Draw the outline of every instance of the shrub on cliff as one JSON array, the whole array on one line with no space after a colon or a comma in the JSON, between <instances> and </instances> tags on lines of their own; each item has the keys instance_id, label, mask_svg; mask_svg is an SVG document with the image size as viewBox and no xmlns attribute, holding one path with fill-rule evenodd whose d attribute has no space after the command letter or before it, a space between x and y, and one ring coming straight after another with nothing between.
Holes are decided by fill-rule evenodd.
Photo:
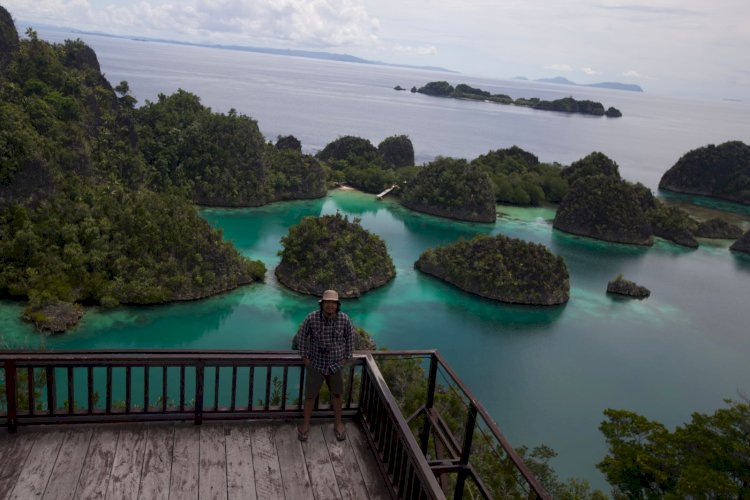
<instances>
[{"instance_id":1,"label":"shrub on cliff","mask_svg":"<svg viewBox=\"0 0 750 500\"><path fill-rule=\"evenodd\" d=\"M512 303L540 305L552 305L567 302L569 298L569 275L564 260L559 256L554 255L544 246L500 235L494 236L479 235L470 240L462 240L450 245L426 250L414 265L419 270L444 280L466 291L491 299Z\"/></svg>"},{"instance_id":2,"label":"shrub on cliff","mask_svg":"<svg viewBox=\"0 0 750 500\"><path fill-rule=\"evenodd\" d=\"M321 296L326 289L336 289L343 298L357 297L369 290L383 285L395 276L395 268L382 239L361 227L357 218L349 221L348 217L338 214L319 217L304 217L299 224L290 228L288 234L282 238L281 262L274 272L281 283L297 292Z\"/></svg>"},{"instance_id":3,"label":"shrub on cliff","mask_svg":"<svg viewBox=\"0 0 750 500\"><path fill-rule=\"evenodd\" d=\"M682 156L663 176L659 184L660 189L684 193L695 194L714 197L745 204L750 204L750 146L740 141L732 141L717 145L710 145L693 150Z\"/></svg>"},{"instance_id":4,"label":"shrub on cliff","mask_svg":"<svg viewBox=\"0 0 750 500\"><path fill-rule=\"evenodd\" d=\"M695 235L698 237L720 239L738 239L743 235L741 228L722 219L718 218L713 218L699 223L695 231Z\"/></svg>"},{"instance_id":5,"label":"shrub on cliff","mask_svg":"<svg viewBox=\"0 0 750 500\"><path fill-rule=\"evenodd\" d=\"M572 184L568 193L559 205L553 224L554 228L567 232L613 242L646 245L652 245L652 228L639 202L638 191L632 184L611 175L594 175L580 178Z\"/></svg>"},{"instance_id":6,"label":"shrub on cliff","mask_svg":"<svg viewBox=\"0 0 750 500\"><path fill-rule=\"evenodd\" d=\"M496 218L495 201L491 180L485 172L476 167L467 164L465 160L440 157L422 168L412 181L405 186L401 194L401 201L404 206L419 211L439 216L462 220L482 222L494 222Z\"/></svg>"}]
</instances>

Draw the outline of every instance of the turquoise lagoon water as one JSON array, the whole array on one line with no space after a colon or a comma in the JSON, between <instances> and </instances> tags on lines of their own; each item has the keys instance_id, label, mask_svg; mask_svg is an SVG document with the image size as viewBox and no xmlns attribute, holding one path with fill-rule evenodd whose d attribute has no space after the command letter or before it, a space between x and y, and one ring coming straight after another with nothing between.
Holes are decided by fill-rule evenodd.
<instances>
[{"instance_id":1,"label":"turquoise lagoon water","mask_svg":"<svg viewBox=\"0 0 750 500\"><path fill-rule=\"evenodd\" d=\"M282 235L303 217L339 212L362 220L362 226L384 238L397 269L397 277L387 285L343 306L357 324L371 332L379 345L391 348L438 348L485 405L514 445L548 443L560 453L554 464L562 476L586 477L599 487L605 484L593 465L604 456L605 448L597 427L605 407L628 408L673 426L690 418L691 411L713 411L739 391L750 392L750 369L748 363L750 310L743 295L750 287L750 259L729 252L729 241L704 242L698 250L687 250L659 240L651 249L617 245L570 236L551 229L552 208L497 207L500 213L496 224L475 224L452 221L411 212L392 200L376 201L373 195L337 189L321 200L279 203L259 208L234 210L206 209L201 213L213 225L220 228L244 255L263 260L269 269L265 284L255 284L208 300L155 307L121 308L108 312L90 311L78 327L66 335L43 338L45 347L54 349L149 348L286 349L299 322L316 304L316 299L291 292L277 284L273 274ZM571 277L571 301L565 306L547 308L504 305L467 294L412 269L422 250L479 233L501 234L541 243L565 258ZM17 319L21 306L5 302L0 309L0 324L6 345L35 348L43 339ZM652 289L652 297L644 301L619 299L605 294L606 282L620 273Z\"/></svg>"}]
</instances>

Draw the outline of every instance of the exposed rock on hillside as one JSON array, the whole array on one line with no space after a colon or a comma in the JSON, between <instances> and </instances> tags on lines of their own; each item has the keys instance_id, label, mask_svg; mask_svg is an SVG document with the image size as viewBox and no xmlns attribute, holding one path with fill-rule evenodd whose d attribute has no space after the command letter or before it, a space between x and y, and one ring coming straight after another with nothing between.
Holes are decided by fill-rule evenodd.
<instances>
[{"instance_id":1,"label":"exposed rock on hillside","mask_svg":"<svg viewBox=\"0 0 750 500\"><path fill-rule=\"evenodd\" d=\"M453 219L478 222L492 222L496 221L495 199L491 180L486 173L475 167L468 165L465 160L459 160L448 158L440 158L423 167L416 176L403 190L401 197L402 204L408 208L430 214Z\"/></svg>"},{"instance_id":2,"label":"exposed rock on hillside","mask_svg":"<svg viewBox=\"0 0 750 500\"><path fill-rule=\"evenodd\" d=\"M545 246L499 235L493 237L480 235L469 241L462 240L453 244L425 251L415 264L415 268L448 282L463 290L488 298L509 303L536 305L553 305L567 302L569 298L569 275L564 260L553 254Z\"/></svg>"},{"instance_id":3,"label":"exposed rock on hillside","mask_svg":"<svg viewBox=\"0 0 750 500\"><path fill-rule=\"evenodd\" d=\"M750 229L746 233L729 248L734 251L750 254Z\"/></svg>"},{"instance_id":4,"label":"exposed rock on hillside","mask_svg":"<svg viewBox=\"0 0 750 500\"><path fill-rule=\"evenodd\" d=\"M690 151L679 159L677 163L666 172L660 181L659 188L671 191L708 196L745 204L750 204L750 147L740 141L732 141L717 145L710 145Z\"/></svg>"},{"instance_id":5,"label":"exposed rock on hillside","mask_svg":"<svg viewBox=\"0 0 750 500\"><path fill-rule=\"evenodd\" d=\"M609 282L608 281L607 293L619 294L637 298L645 298L650 296L650 290L631 281L624 279L621 275Z\"/></svg>"},{"instance_id":6,"label":"exposed rock on hillside","mask_svg":"<svg viewBox=\"0 0 750 500\"><path fill-rule=\"evenodd\" d=\"M289 232L281 241L283 248L279 253L283 259L274 272L281 283L297 292L320 296L326 289L336 289L341 297L348 298L358 297L369 290L382 286L395 276L395 268L382 239L362 228L357 218L350 222L348 218L338 214L319 217L306 217L298 224L290 228Z\"/></svg>"},{"instance_id":7,"label":"exposed rock on hillside","mask_svg":"<svg viewBox=\"0 0 750 500\"><path fill-rule=\"evenodd\" d=\"M715 218L699 223L696 229L695 235L703 238L726 239L737 239L741 237L743 233L741 228L718 218Z\"/></svg>"},{"instance_id":8,"label":"exposed rock on hillside","mask_svg":"<svg viewBox=\"0 0 750 500\"><path fill-rule=\"evenodd\" d=\"M8 63L12 60L14 53L18 50L19 44L19 38L11 15L4 7L0 6L0 70L3 70Z\"/></svg>"},{"instance_id":9,"label":"exposed rock on hillside","mask_svg":"<svg viewBox=\"0 0 750 500\"><path fill-rule=\"evenodd\" d=\"M596 175L581 178L572 184L568 193L559 205L553 224L554 228L570 233L612 242L645 245L652 245L652 229L640 204L637 192L634 186L616 177L601 175Z\"/></svg>"}]
</instances>

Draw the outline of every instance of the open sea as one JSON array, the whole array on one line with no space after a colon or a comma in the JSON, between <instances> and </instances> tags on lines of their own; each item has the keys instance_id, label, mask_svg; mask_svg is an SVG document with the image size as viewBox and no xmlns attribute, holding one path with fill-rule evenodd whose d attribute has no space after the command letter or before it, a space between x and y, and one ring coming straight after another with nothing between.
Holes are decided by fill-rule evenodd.
<instances>
[{"instance_id":1,"label":"open sea","mask_svg":"<svg viewBox=\"0 0 750 500\"><path fill-rule=\"evenodd\" d=\"M606 408L628 408L672 427L689 420L692 412L712 412L724 405L723 400L750 393L750 258L729 252L730 241L702 241L698 250L690 250L659 240L651 249L612 244L567 235L552 229L553 208L497 207L501 215L494 225L456 222L411 212L390 199L382 202L362 192L337 190L320 200L279 203L252 209L202 209L203 216L237 246L242 254L263 260L269 269L267 281L199 302L89 312L79 326L65 335L43 338L19 320L22 304L0 301L0 335L7 346L56 349L121 348L286 349L298 324L317 300L288 291L277 283L271 271L279 261L280 238L303 216L340 212L361 218L363 227L383 237L398 271L395 281L343 306L357 324L371 332L378 345L394 349L438 348L485 406L514 445L550 444L560 455L552 462L561 477L585 477L595 486L609 490L595 465L607 451L597 427ZM625 179L642 182L656 192L660 176L690 149L730 140L750 141L750 106L746 103L677 99L638 93L516 81L504 81L410 69L326 61L39 30L40 37L54 42L79 36L96 50L103 71L113 85L126 79L140 104L181 88L198 94L205 104L222 113L233 108L256 119L267 140L292 133L302 141L304 151L315 152L340 135L358 135L377 143L391 134L409 134L420 163L441 155L467 158L516 144L546 161L567 164L597 150L616 160ZM566 306L547 308L504 305L467 294L413 270L413 264L423 250L478 233L502 234L544 244L565 259L571 275L571 300ZM593 99L622 110L623 118L611 119L539 111L489 103L443 99L392 90L396 84L408 88L443 79L517 97ZM705 218L719 209L730 211L732 220L750 229L750 208L693 197L670 196L674 200L701 204L693 213ZM651 289L652 296L644 301L619 299L605 294L607 281L620 274Z\"/></svg>"}]
</instances>

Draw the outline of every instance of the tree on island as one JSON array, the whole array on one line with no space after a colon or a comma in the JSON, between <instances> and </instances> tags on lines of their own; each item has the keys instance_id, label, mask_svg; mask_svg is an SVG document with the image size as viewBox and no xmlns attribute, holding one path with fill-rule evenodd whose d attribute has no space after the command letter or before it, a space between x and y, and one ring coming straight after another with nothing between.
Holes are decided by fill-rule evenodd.
<instances>
[{"instance_id":1,"label":"tree on island","mask_svg":"<svg viewBox=\"0 0 750 500\"><path fill-rule=\"evenodd\" d=\"M544 246L500 235L494 236L478 235L469 241L461 240L455 243L423 252L415 264L416 269L451 283L461 289L487 298L510 303L537 305L553 305L565 303L569 298L569 274L563 258L553 254Z\"/></svg>"},{"instance_id":2,"label":"tree on island","mask_svg":"<svg viewBox=\"0 0 750 500\"><path fill-rule=\"evenodd\" d=\"M495 203L492 182L487 174L463 160L441 157L424 166L402 191L400 201L407 208L430 214L454 219L479 222L494 222L496 218Z\"/></svg>"},{"instance_id":3,"label":"tree on island","mask_svg":"<svg viewBox=\"0 0 750 500\"><path fill-rule=\"evenodd\" d=\"M613 487L612 495L617 498L747 498L750 494L750 408L747 403L727 401L728 408L722 408L711 414L694 413L690 422L671 432L662 424L630 411L607 409L604 413L607 418L599 427L607 442L608 454L597 466Z\"/></svg>"},{"instance_id":4,"label":"tree on island","mask_svg":"<svg viewBox=\"0 0 750 500\"><path fill-rule=\"evenodd\" d=\"M277 141L275 145L277 149L282 150L288 149L294 151L301 153L302 149L302 144L294 135L280 136L277 137Z\"/></svg>"},{"instance_id":5,"label":"tree on island","mask_svg":"<svg viewBox=\"0 0 750 500\"><path fill-rule=\"evenodd\" d=\"M305 217L296 225L291 227L287 235L282 238L281 261L274 273L282 284L298 292L320 296L326 289L336 289L343 298L358 297L369 290L382 286L395 276L395 268L382 239L361 227L360 220L356 218L351 221L347 217L338 214L319 217Z\"/></svg>"}]
</instances>

